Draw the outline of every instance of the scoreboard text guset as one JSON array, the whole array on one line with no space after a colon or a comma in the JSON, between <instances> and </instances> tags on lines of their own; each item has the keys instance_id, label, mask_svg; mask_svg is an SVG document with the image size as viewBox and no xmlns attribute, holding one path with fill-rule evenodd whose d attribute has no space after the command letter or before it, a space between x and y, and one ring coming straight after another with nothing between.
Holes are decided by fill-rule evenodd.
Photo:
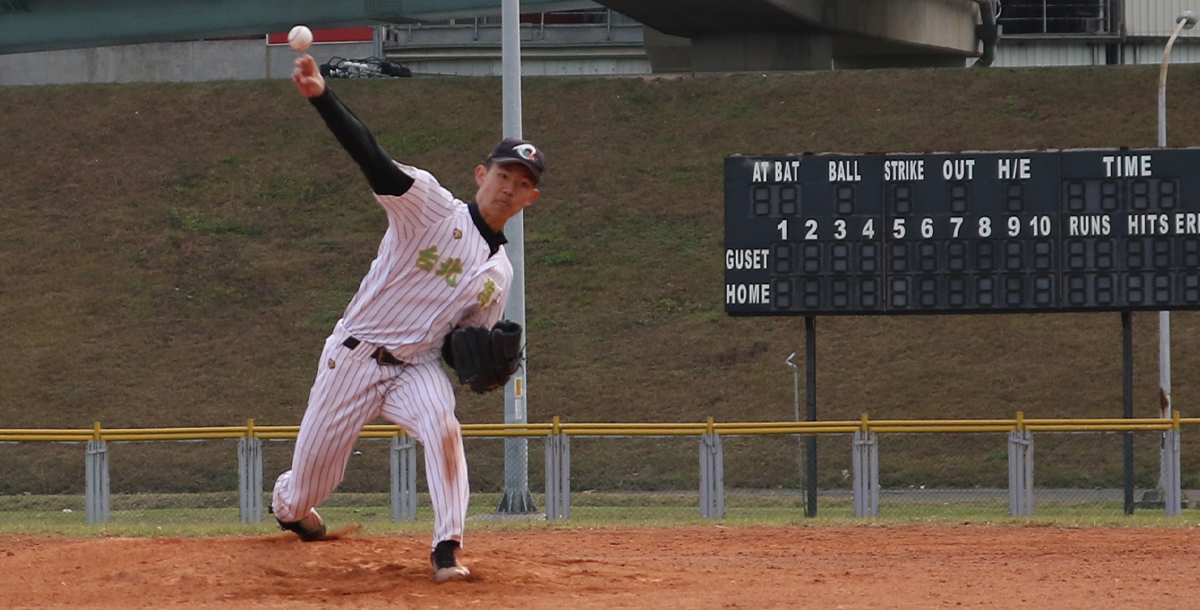
<instances>
[{"instance_id":1,"label":"scoreboard text guset","mask_svg":"<svg viewBox=\"0 0 1200 610\"><path fill-rule=\"evenodd\" d=\"M808 155L761 157L730 156L725 159L725 309L731 315L799 315L1200 309L1200 149L1089 150L989 152L948 154Z\"/></svg>"}]
</instances>

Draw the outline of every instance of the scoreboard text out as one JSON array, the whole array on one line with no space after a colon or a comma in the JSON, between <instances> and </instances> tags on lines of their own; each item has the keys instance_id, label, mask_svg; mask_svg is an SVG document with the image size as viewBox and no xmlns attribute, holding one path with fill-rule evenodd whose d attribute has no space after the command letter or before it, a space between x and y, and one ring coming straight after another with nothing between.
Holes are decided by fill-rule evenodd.
<instances>
[{"instance_id":1,"label":"scoreboard text out","mask_svg":"<svg viewBox=\"0 0 1200 610\"><path fill-rule=\"evenodd\" d=\"M764 157L730 156L725 160L725 307L731 315L799 315L1200 309L1200 149L1091 150L988 152L951 154L809 155Z\"/></svg>"}]
</instances>

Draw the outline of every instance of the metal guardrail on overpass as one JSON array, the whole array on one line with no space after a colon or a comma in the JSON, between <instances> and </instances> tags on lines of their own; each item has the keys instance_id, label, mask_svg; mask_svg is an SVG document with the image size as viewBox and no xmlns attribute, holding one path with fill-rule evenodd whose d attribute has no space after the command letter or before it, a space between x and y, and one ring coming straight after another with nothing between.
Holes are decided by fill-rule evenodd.
<instances>
[{"instance_id":1,"label":"metal guardrail on overpass","mask_svg":"<svg viewBox=\"0 0 1200 610\"><path fill-rule=\"evenodd\" d=\"M645 26L608 9L595 8L579 11L524 14L520 28L523 74L532 75L646 74L652 70L645 48ZM384 52L388 60L406 65L416 74L491 76L500 75L501 45L501 24L499 19L488 17L470 18L385 26L384 31Z\"/></svg>"}]
</instances>

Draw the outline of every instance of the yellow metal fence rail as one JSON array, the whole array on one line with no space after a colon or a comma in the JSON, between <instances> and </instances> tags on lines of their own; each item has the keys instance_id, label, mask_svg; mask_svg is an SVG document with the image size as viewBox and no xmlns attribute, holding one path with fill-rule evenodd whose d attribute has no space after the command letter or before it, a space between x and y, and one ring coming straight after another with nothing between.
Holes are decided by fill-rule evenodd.
<instances>
[{"instance_id":1,"label":"yellow metal fence rail","mask_svg":"<svg viewBox=\"0 0 1200 610\"><path fill-rule=\"evenodd\" d=\"M557 416L549 423L511 424L463 424L463 435L469 437L543 437L560 434L570 436L674 436L803 434L807 435L846 434L857 432L892 433L995 433L1021 430L1056 432L1107 432L1166 431L1200 424L1200 418L1182 418L1176 411L1171 418L1026 419L1020 411L1015 419L963 420L872 420L865 414L857 421L781 422L716 422L711 419L702 423L564 423ZM250 419L245 426L105 429L98 421L91 429L0 429L0 442L68 442L113 441L191 440L254 438L263 439L295 439L300 426L258 426ZM367 425L359 436L363 438L390 438L405 435L396 425Z\"/></svg>"}]
</instances>

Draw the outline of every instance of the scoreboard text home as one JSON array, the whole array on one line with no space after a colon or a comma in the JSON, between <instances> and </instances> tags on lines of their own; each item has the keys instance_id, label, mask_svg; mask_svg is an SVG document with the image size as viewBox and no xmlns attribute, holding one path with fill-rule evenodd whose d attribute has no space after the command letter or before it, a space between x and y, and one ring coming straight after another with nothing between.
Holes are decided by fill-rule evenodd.
<instances>
[{"instance_id":1,"label":"scoreboard text home","mask_svg":"<svg viewBox=\"0 0 1200 610\"><path fill-rule=\"evenodd\" d=\"M809 155L764 157L731 156L725 159L725 309L731 315L795 315L1200 309L1200 149L1091 150L991 152L949 154Z\"/></svg>"}]
</instances>

